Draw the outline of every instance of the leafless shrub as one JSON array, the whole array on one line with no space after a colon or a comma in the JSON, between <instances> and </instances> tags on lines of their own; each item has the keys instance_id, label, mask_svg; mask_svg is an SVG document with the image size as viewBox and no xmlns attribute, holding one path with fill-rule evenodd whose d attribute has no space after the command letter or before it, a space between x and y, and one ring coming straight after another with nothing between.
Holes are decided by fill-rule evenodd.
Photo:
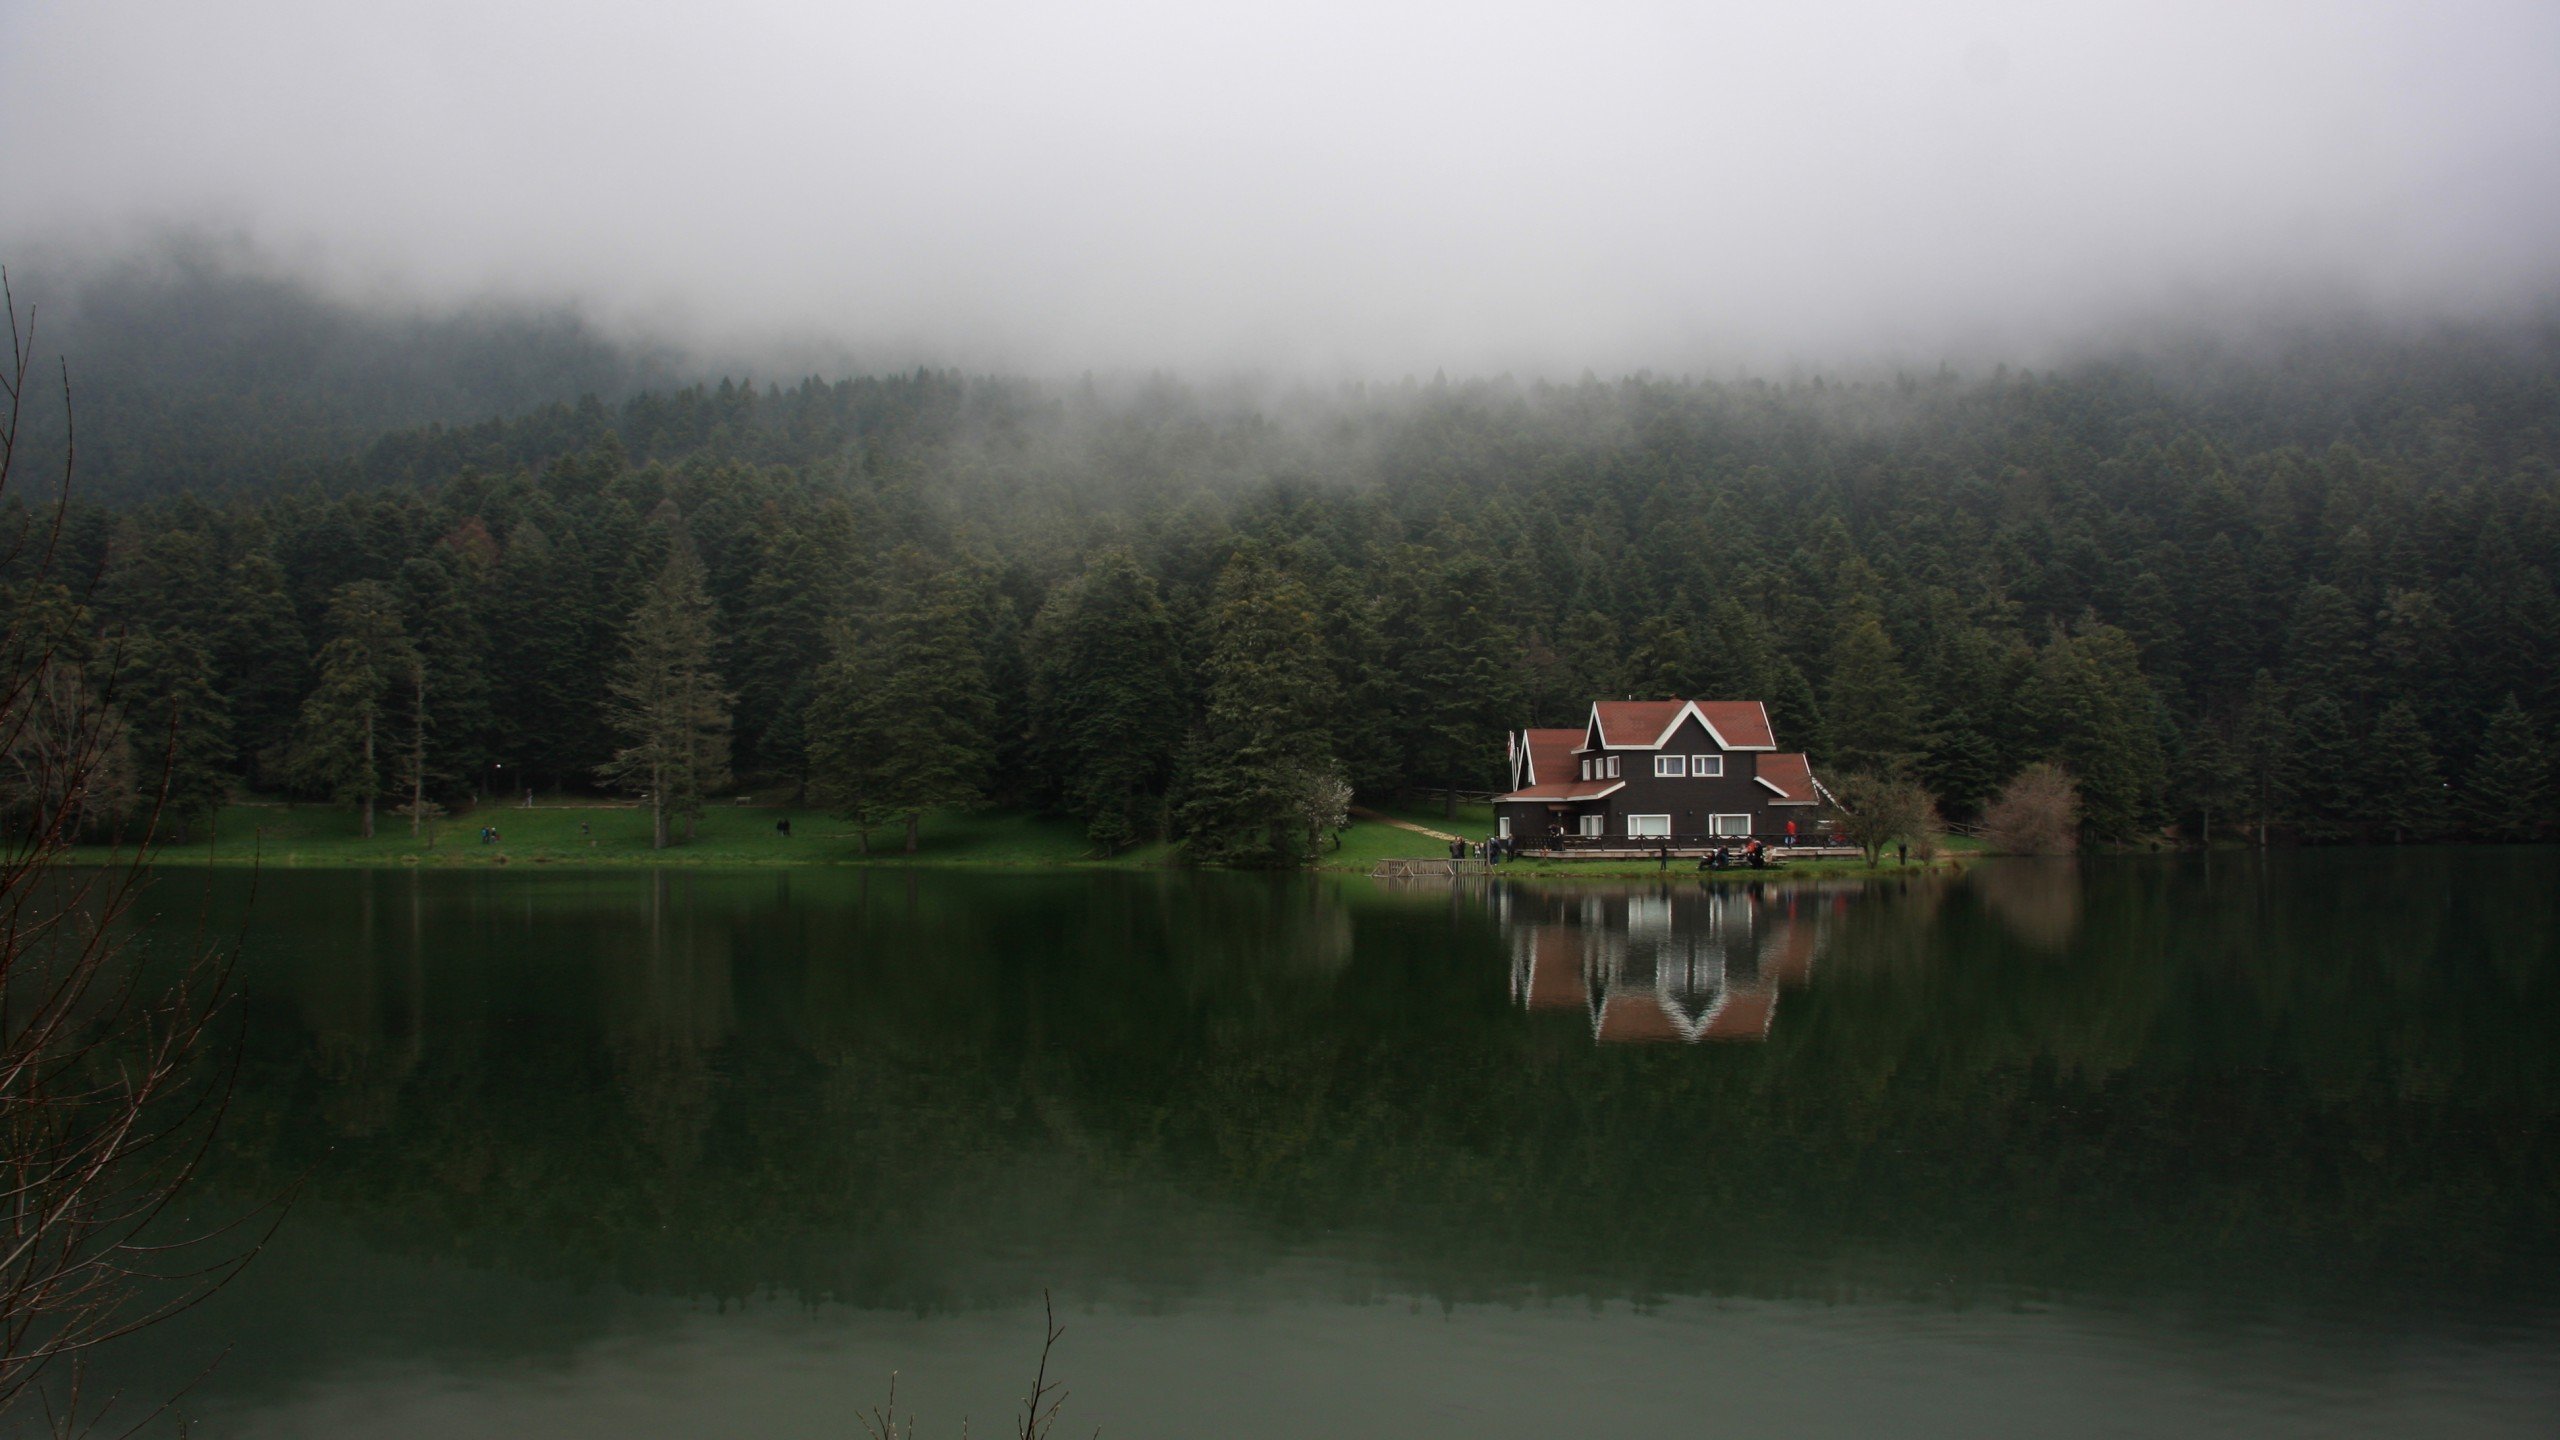
<instances>
[{"instance_id":1,"label":"leafless shrub","mask_svg":"<svg viewBox=\"0 0 2560 1440\"><path fill-rule=\"evenodd\" d=\"M1905 780L1854 772L1842 778L1834 788L1837 799L1836 828L1839 834L1860 848L1868 865L1878 864L1883 850L1897 841L1918 844L1926 854L1928 839L1940 825L1934 800L1922 787Z\"/></svg>"},{"instance_id":2,"label":"leafless shrub","mask_svg":"<svg viewBox=\"0 0 2560 1440\"><path fill-rule=\"evenodd\" d=\"M2077 849L2081 807L2076 784L2068 773L2054 765L2040 762L2022 770L1984 811L1981 827L1983 837L1996 852L2019 855L2069 855Z\"/></svg>"},{"instance_id":3,"label":"leafless shrub","mask_svg":"<svg viewBox=\"0 0 2560 1440\"><path fill-rule=\"evenodd\" d=\"M223 949L205 944L180 957L128 954L118 924L138 896L163 803L174 735L142 742L160 753L155 796L135 785L134 741L114 712L114 666L84 672L66 651L65 605L78 606L54 573L76 451L67 429L60 488L41 504L13 510L17 533L0 538L0 571L16 579L0 629L0 741L11 803L0 837L0 1416L40 1395L49 1429L81 1431L104 1411L81 1394L80 1371L90 1351L197 1302L233 1274L256 1247L167 1235L160 1221L195 1172L229 1089L215 1024L228 981ZM34 336L0 278L0 307L8 310L10 351L0 362L0 502L9 499ZM85 829L130 792L137 843L103 865L74 869L63 863Z\"/></svg>"},{"instance_id":4,"label":"leafless shrub","mask_svg":"<svg viewBox=\"0 0 2560 1440\"><path fill-rule=\"evenodd\" d=\"M1051 1353L1065 1330L1055 1320L1053 1299L1044 1288L1044 1341L1032 1385L1022 1401L1022 1412L1016 1417L1013 1432L1016 1440L1049 1440L1068 1394L1060 1383L1047 1380ZM916 1423L913 1416L900 1417L896 1404L896 1373L890 1376L887 1403L858 1418L868 1440L914 1440ZM964 1418L961 1440L966 1440L967 1426Z\"/></svg>"}]
</instances>

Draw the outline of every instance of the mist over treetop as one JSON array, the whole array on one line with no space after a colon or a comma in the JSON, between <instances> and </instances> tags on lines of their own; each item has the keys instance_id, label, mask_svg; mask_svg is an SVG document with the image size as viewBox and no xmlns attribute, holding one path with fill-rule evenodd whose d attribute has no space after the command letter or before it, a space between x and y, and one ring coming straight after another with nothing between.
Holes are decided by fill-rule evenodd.
<instances>
[{"instance_id":1,"label":"mist over treetop","mask_svg":"<svg viewBox=\"0 0 2560 1440\"><path fill-rule=\"evenodd\" d=\"M332 7L273 0L234 7L17 5L0 18L0 245L60 240L103 253L163 226L234 230L347 296L576 302L612 324L721 346L788 341L849 347L868 369L1262 368L1323 379L1510 372L1549 376L1887 358L2046 365L2128 325L2289 305L2478 317L2551 290L2560 110L2560 13L2532 4L1707 7L1454 5L925 9L768 2L693 15L589 4Z\"/></svg>"},{"instance_id":2,"label":"mist over treetop","mask_svg":"<svg viewBox=\"0 0 2560 1440\"><path fill-rule=\"evenodd\" d=\"M37 307L39 352L68 364L81 435L78 494L109 502L294 487L432 484L463 471L541 467L612 436L635 461L737 460L840 476L898 472L956 505L989 475L1067 492L1106 510L1196 489L1231 496L1265 483L1390 484L1457 471L1493 480L1538 473L1564 481L1616 456L1675 453L1709 482L1759 465L1803 484L1857 465L1963 465L1990 474L2022 462L2014 447L2040 430L2098 456L2190 433L2232 455L2346 443L2405 458L2459 429L2475 436L2460 463L2503 474L2520 455L2548 454L2560 379L2560 309L2544 307L2492 323L2306 317L2239 336L2165 327L2058 367L1863 364L1685 375L1605 373L1563 379L1434 372L1363 382L1123 371L1054 377L868 368L844 353L732 356L627 338L565 306L379 307L337 300L255 254L198 237L87 267L50 254L8 267L15 294ZM60 398L31 398L29 444L59 439Z\"/></svg>"}]
</instances>

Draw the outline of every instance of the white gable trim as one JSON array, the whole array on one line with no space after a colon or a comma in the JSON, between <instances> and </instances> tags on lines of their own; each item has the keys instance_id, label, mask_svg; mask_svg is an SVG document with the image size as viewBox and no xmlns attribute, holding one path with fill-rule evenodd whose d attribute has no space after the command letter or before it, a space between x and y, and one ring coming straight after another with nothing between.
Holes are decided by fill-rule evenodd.
<instances>
[{"instance_id":1,"label":"white gable trim","mask_svg":"<svg viewBox=\"0 0 2560 1440\"><path fill-rule=\"evenodd\" d=\"M1782 799L1791 798L1785 789L1765 777L1755 777L1758 783L1766 787Z\"/></svg>"}]
</instances>

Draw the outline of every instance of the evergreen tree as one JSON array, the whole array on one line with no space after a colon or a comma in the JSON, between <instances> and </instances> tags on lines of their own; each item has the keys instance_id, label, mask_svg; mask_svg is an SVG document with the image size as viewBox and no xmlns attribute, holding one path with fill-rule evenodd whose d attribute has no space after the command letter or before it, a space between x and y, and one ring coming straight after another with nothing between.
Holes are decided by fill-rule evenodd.
<instances>
[{"instance_id":1,"label":"evergreen tree","mask_svg":"<svg viewBox=\"0 0 2560 1440\"><path fill-rule=\"evenodd\" d=\"M2178 761L2178 778L2187 806L2200 820L2198 843L2210 846L2215 818L2229 815L2246 801L2248 774L2241 755L2214 726L2202 726Z\"/></svg>"},{"instance_id":2,"label":"evergreen tree","mask_svg":"<svg viewBox=\"0 0 2560 1440\"><path fill-rule=\"evenodd\" d=\"M805 725L813 791L865 831L893 816L904 819L906 850L915 850L924 809L976 803L984 793L985 773L994 756L994 712L978 642L982 605L975 583L911 544L891 553L881 604L860 626L846 625L815 691Z\"/></svg>"},{"instance_id":3,"label":"evergreen tree","mask_svg":"<svg viewBox=\"0 0 2560 1440\"><path fill-rule=\"evenodd\" d=\"M2431 838L2443 823L2448 795L2428 734L2412 705L2401 700L2386 708L2367 747L2368 763L2384 767L2370 799L2375 821L2389 828L2393 842Z\"/></svg>"},{"instance_id":4,"label":"evergreen tree","mask_svg":"<svg viewBox=\"0 0 2560 1440\"><path fill-rule=\"evenodd\" d=\"M2378 758L2360 749L2340 701L2322 694L2293 710L2292 743L2286 760L2291 769L2286 783L2295 830L2303 839L2330 842L2352 838L2359 826L2366 798L2366 768Z\"/></svg>"},{"instance_id":5,"label":"evergreen tree","mask_svg":"<svg viewBox=\"0 0 2560 1440\"><path fill-rule=\"evenodd\" d=\"M2512 694L2490 719L2475 757L2465 775L2461 803L2468 839L2516 841L2537 839L2549 828L2550 760L2532 720Z\"/></svg>"},{"instance_id":6,"label":"evergreen tree","mask_svg":"<svg viewBox=\"0 0 2560 1440\"><path fill-rule=\"evenodd\" d=\"M773 503L758 515L751 534L752 569L740 598L730 650L738 684L737 720L741 739L739 765L755 771L806 780L806 739L799 729L815 672L826 662L830 618L848 607L846 576L850 545L841 508L787 507Z\"/></svg>"},{"instance_id":7,"label":"evergreen tree","mask_svg":"<svg viewBox=\"0 0 2560 1440\"><path fill-rule=\"evenodd\" d=\"M1030 718L1033 753L1040 770L1056 779L1063 807L1083 821L1096 848L1109 854L1156 834L1172 769L1189 721L1178 640L1156 586L1124 548L1100 552L1077 580L1061 588L1036 619L1031 631Z\"/></svg>"},{"instance_id":8,"label":"evergreen tree","mask_svg":"<svg viewBox=\"0 0 2560 1440\"><path fill-rule=\"evenodd\" d=\"M298 784L360 808L363 838L373 839L375 803L387 786L384 724L395 687L410 679L415 651L401 623L399 602L387 586L375 581L355 581L342 586L332 598L326 622L327 640L315 659L317 685L303 705L291 755L289 772Z\"/></svg>"},{"instance_id":9,"label":"evergreen tree","mask_svg":"<svg viewBox=\"0 0 2560 1440\"><path fill-rule=\"evenodd\" d=\"M1924 787L1941 798L1948 813L1964 818L1977 814L2001 784L2001 760L1996 746L1967 710L1957 709L1946 712L1930 730L1917 768Z\"/></svg>"},{"instance_id":10,"label":"evergreen tree","mask_svg":"<svg viewBox=\"0 0 2560 1440\"><path fill-rule=\"evenodd\" d=\"M2292 724L2281 691L2271 673L2261 669L2251 684L2239 721L2236 754L2245 777L2243 790L2257 840L2262 849L2267 842L2269 828L2289 801L2288 781L2294 769Z\"/></svg>"},{"instance_id":11,"label":"evergreen tree","mask_svg":"<svg viewBox=\"0 0 2560 1440\"><path fill-rule=\"evenodd\" d=\"M1916 697L1881 621L1873 613L1855 614L1843 627L1831 653L1828 686L1822 700L1828 724L1826 762L1838 769L1893 774L1907 767L1920 750Z\"/></svg>"},{"instance_id":12,"label":"evergreen tree","mask_svg":"<svg viewBox=\"0 0 2560 1440\"><path fill-rule=\"evenodd\" d=\"M418 688L432 699L433 724L427 727L422 754L413 760L415 787L449 793L466 787L487 768L492 720L487 664L490 642L477 608L478 589L487 579L474 562L447 548L405 561L400 570L400 590L406 626L419 652Z\"/></svg>"},{"instance_id":13,"label":"evergreen tree","mask_svg":"<svg viewBox=\"0 0 2560 1440\"><path fill-rule=\"evenodd\" d=\"M1390 620L1390 652L1396 682L1389 692L1389 721L1402 753L1402 781L1408 787L1440 790L1452 814L1456 790L1490 787L1500 779L1501 753L1487 738L1498 737L1520 717L1523 694L1517 677L1518 639L1479 604L1491 584L1482 564L1471 561L1432 567L1416 555L1402 573L1414 579Z\"/></svg>"},{"instance_id":14,"label":"evergreen tree","mask_svg":"<svg viewBox=\"0 0 2560 1440\"><path fill-rule=\"evenodd\" d=\"M249 765L248 777L254 785L275 786L286 782L287 739L293 729L308 682L310 648L289 596L283 568L263 551L249 553L231 564L225 578L221 618L210 636L222 690L232 718L234 742Z\"/></svg>"},{"instance_id":15,"label":"evergreen tree","mask_svg":"<svg viewBox=\"0 0 2560 1440\"><path fill-rule=\"evenodd\" d=\"M234 760L231 717L222 693L212 649L191 631L142 629L129 636L116 667L115 684L119 707L127 719L138 785L148 804L156 798L163 821L181 844L224 803L230 790L229 772Z\"/></svg>"},{"instance_id":16,"label":"evergreen tree","mask_svg":"<svg viewBox=\"0 0 2560 1440\"><path fill-rule=\"evenodd\" d=\"M1393 793L1406 785L1407 769L1400 712L1401 678L1388 635L1387 601L1367 594L1364 578L1345 565L1328 574L1316 597L1329 676L1325 726L1328 750L1343 761L1347 778L1357 791L1372 794ZM1185 695L1186 708L1197 708L1196 684ZM1549 657L1551 683L1558 665L1555 657Z\"/></svg>"},{"instance_id":17,"label":"evergreen tree","mask_svg":"<svg viewBox=\"0 0 2560 1440\"><path fill-rule=\"evenodd\" d=\"M1177 820L1195 858L1212 863L1258 866L1292 866L1305 860L1303 806L1290 781L1323 771L1334 758L1326 753L1320 690L1325 678L1320 632L1306 588L1270 565L1257 549L1241 547L1220 575L1209 621L1210 643L1205 675L1208 701L1205 723L1186 749Z\"/></svg>"},{"instance_id":18,"label":"evergreen tree","mask_svg":"<svg viewBox=\"0 0 2560 1440\"><path fill-rule=\"evenodd\" d=\"M645 796L651 808L653 849L670 845L672 821L682 820L689 841L707 794L729 784L730 700L713 668L714 608L704 586L704 570L688 539L679 531L671 537L667 561L626 625L622 657L611 678L606 714L615 732L627 742L597 772L607 783Z\"/></svg>"},{"instance_id":19,"label":"evergreen tree","mask_svg":"<svg viewBox=\"0 0 2560 1440\"><path fill-rule=\"evenodd\" d=\"M620 612L602 611L584 548L556 540L543 525L529 518L508 534L491 607L492 653L489 669L494 717L493 764L528 788L539 779L560 783L589 774L609 753L598 718L606 690L606 670L618 650L603 615Z\"/></svg>"},{"instance_id":20,"label":"evergreen tree","mask_svg":"<svg viewBox=\"0 0 2560 1440\"><path fill-rule=\"evenodd\" d=\"M2191 657L2190 670L2200 697L2209 704L2240 696L2247 688L2261 652L2263 627L2244 561L2228 533L2215 532L2198 555L2188 597L2186 633Z\"/></svg>"},{"instance_id":21,"label":"evergreen tree","mask_svg":"<svg viewBox=\"0 0 2560 1440\"><path fill-rule=\"evenodd\" d=\"M2107 841L2129 840L2154 818L2165 773L2165 758L2158 734L2156 698L2141 673L2134 643L2120 629L2085 620L2077 634L2057 634L2039 654L2019 699L2039 752L2071 773L2079 787L2083 823L2092 838Z\"/></svg>"},{"instance_id":22,"label":"evergreen tree","mask_svg":"<svg viewBox=\"0 0 2560 1440\"><path fill-rule=\"evenodd\" d=\"M2315 583L2304 588L2287 628L2286 659L2287 678L2299 700L2308 701L2324 697L2338 702L2343 714L2355 711L2369 687L2368 647L2362 621L2344 592L2327 584Z\"/></svg>"},{"instance_id":23,"label":"evergreen tree","mask_svg":"<svg viewBox=\"0 0 2560 1440\"><path fill-rule=\"evenodd\" d=\"M1635 626L1626 660L1629 693L1636 699L1689 699L1708 691L1708 680L1697 643L1678 612L1686 606L1676 601L1672 611L1648 616Z\"/></svg>"}]
</instances>

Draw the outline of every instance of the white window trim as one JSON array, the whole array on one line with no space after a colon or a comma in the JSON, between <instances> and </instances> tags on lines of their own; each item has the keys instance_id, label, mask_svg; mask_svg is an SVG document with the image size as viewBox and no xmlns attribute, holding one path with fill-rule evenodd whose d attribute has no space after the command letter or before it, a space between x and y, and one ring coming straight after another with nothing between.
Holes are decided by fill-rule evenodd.
<instances>
[{"instance_id":1,"label":"white window trim","mask_svg":"<svg viewBox=\"0 0 2560 1440\"><path fill-rule=\"evenodd\" d=\"M1691 775L1697 778L1721 778L1723 774L1723 757L1719 755L1698 755L1690 757Z\"/></svg>"},{"instance_id":2,"label":"white window trim","mask_svg":"<svg viewBox=\"0 0 2560 1440\"><path fill-rule=\"evenodd\" d=\"M1579 816L1577 832L1583 837L1599 837L1605 833L1605 815L1596 813Z\"/></svg>"},{"instance_id":3,"label":"white window trim","mask_svg":"<svg viewBox=\"0 0 2560 1440\"><path fill-rule=\"evenodd\" d=\"M1670 824L1671 818L1668 814L1648 815L1630 814L1625 817L1627 838L1656 839L1670 839ZM1639 822L1661 822L1659 831L1638 829Z\"/></svg>"},{"instance_id":4,"label":"white window trim","mask_svg":"<svg viewBox=\"0 0 2560 1440\"><path fill-rule=\"evenodd\" d=\"M1687 757L1682 755L1656 755L1654 759L1654 778L1686 778L1688 774Z\"/></svg>"},{"instance_id":5,"label":"white window trim","mask_svg":"<svg viewBox=\"0 0 2560 1440\"><path fill-rule=\"evenodd\" d=\"M1709 824L1709 832L1712 836L1728 838L1747 837L1751 832L1752 816L1747 813L1735 814L1711 814ZM1739 822L1740 829L1729 829L1726 822Z\"/></svg>"},{"instance_id":6,"label":"white window trim","mask_svg":"<svg viewBox=\"0 0 2560 1440\"><path fill-rule=\"evenodd\" d=\"M1620 757L1611 756L1606 759L1606 778L1620 778Z\"/></svg>"},{"instance_id":7,"label":"white window trim","mask_svg":"<svg viewBox=\"0 0 2560 1440\"><path fill-rule=\"evenodd\" d=\"M1497 820L1497 837L1508 841L1512 837L1513 820L1508 816L1499 816Z\"/></svg>"}]
</instances>

